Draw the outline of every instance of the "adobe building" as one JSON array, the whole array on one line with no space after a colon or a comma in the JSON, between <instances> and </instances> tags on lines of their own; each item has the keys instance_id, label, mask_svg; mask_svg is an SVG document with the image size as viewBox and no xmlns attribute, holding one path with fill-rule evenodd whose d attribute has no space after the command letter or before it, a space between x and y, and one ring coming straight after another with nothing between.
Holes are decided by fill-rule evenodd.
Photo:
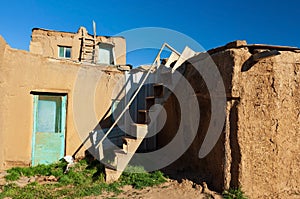
<instances>
[{"instance_id":1,"label":"adobe building","mask_svg":"<svg viewBox=\"0 0 300 199\"><path fill-rule=\"evenodd\" d=\"M298 48L266 45L250 45L243 41L237 41L203 53L195 53L184 65L184 76L195 91L200 109L200 121L196 137L186 152L175 162L163 170L173 177L189 178L196 182L207 182L209 188L220 192L225 189L240 187L251 198L297 198L300 194L300 140L299 136L300 126L300 52ZM95 122L107 118L104 126L108 127L114 122L109 116L113 102L122 100L127 93L122 86L131 78L132 84L139 85L142 76L150 69L148 68L130 70L126 64L126 48L125 39L120 37L109 37L89 35L84 28L80 28L77 33L71 33L33 29L30 52L13 49L0 36L0 90L2 97L0 104L0 169L19 165L27 166L51 162L65 155L72 155L83 142L83 138L95 128ZM223 131L212 151L201 160L198 155L211 120L211 99L205 82L193 65L206 65L208 56L214 61L223 79L226 93L226 107L222 107L226 114ZM162 129L157 135L153 150L163 147L172 140L180 122L180 105L173 94L169 96L163 105L168 117ZM144 94L134 102L137 107L131 110L139 110L149 92ZM91 109L81 110L81 104L93 104ZM84 146L76 155L81 156L86 148ZM89 121L91 111L95 115L94 120ZM78 126L77 121L84 121L85 126ZM147 118L143 111L143 119ZM136 121L140 119L137 113ZM85 135L78 133L83 131Z\"/></svg>"},{"instance_id":2,"label":"adobe building","mask_svg":"<svg viewBox=\"0 0 300 199\"><path fill-rule=\"evenodd\" d=\"M126 65L126 42L124 38L120 37L100 36L94 35L90 35L84 27L80 27L77 33L64 32L58 31L47 30L36 28L35 27L32 31L30 46L30 52L36 54L42 55L46 57L59 58L64 58L75 61L80 62L84 62L93 63L104 66L109 65Z\"/></svg>"},{"instance_id":3,"label":"adobe building","mask_svg":"<svg viewBox=\"0 0 300 199\"><path fill-rule=\"evenodd\" d=\"M96 122L109 110L112 103L114 92L118 92L118 84L122 86L124 79L124 70L118 70L126 64L126 43L124 38L120 37L92 36L88 34L85 28L81 27L77 33L72 33L38 29L33 29L29 52L21 50L13 49L0 37L0 82L1 99L0 108L1 112L0 121L0 169L8 168L14 166L27 166L54 162L66 155L72 155L81 144L84 138L79 135L78 131L85 131L89 132L95 127L93 122L87 123L85 127L76 126L75 122L89 116L82 114L76 120L74 111L81 112L79 104L93 103L94 108L93 112ZM94 84L92 98L83 96L87 93L89 82ZM76 154L83 157L85 147ZM82 96L74 102L75 96ZM75 88L79 86L79 91Z\"/></svg>"},{"instance_id":4,"label":"adobe building","mask_svg":"<svg viewBox=\"0 0 300 199\"><path fill-rule=\"evenodd\" d=\"M197 182L206 181L209 187L220 192L225 189L241 187L249 198L299 198L300 192L300 87L300 49L291 47L263 45L250 45L243 41L237 41L215 49L210 50L206 53L202 53L188 60L185 73L185 77L193 87L197 96L201 114L198 132L193 143L182 157L165 169L172 176L180 175ZM217 143L209 154L204 159L199 159L198 155L208 128L211 117L211 99L205 83L193 65L203 65L208 64L207 55L210 56L219 69L225 86L226 96L226 118L223 131ZM181 108L173 95L171 96L165 106L167 111L172 117L168 118L162 132L164 132L158 140L159 144L163 146L173 138L175 129L174 124L180 124L180 113L172 110Z\"/></svg>"}]
</instances>

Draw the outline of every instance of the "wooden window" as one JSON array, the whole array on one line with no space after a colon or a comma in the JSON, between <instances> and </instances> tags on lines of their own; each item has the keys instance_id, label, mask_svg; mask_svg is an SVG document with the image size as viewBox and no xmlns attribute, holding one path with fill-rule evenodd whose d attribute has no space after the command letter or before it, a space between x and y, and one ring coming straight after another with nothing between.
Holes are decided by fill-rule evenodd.
<instances>
[{"instance_id":1,"label":"wooden window","mask_svg":"<svg viewBox=\"0 0 300 199\"><path fill-rule=\"evenodd\" d=\"M98 59L97 63L99 64L114 65L115 63L114 50L114 46L110 44L102 43L100 43L99 46L99 52Z\"/></svg>"},{"instance_id":2,"label":"wooden window","mask_svg":"<svg viewBox=\"0 0 300 199\"><path fill-rule=\"evenodd\" d=\"M60 59L61 58L71 58L71 47L63 46L58 46L58 51Z\"/></svg>"}]
</instances>

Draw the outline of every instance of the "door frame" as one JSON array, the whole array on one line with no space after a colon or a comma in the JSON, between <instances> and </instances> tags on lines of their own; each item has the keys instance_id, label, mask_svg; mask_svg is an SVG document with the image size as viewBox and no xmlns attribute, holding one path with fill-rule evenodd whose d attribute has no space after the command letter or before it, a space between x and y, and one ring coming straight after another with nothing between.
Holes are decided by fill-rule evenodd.
<instances>
[{"instance_id":1,"label":"door frame","mask_svg":"<svg viewBox=\"0 0 300 199\"><path fill-rule=\"evenodd\" d=\"M31 92L31 93L33 96L33 121L32 140L31 160L31 166L35 166L35 151L36 143L37 123L37 117L39 96L43 96L41 95L48 96L58 96L62 98L61 107L61 129L62 139L61 146L60 155L62 158L65 154L65 150L66 140L65 141L66 133L66 124L67 98L67 93L61 93L41 92Z\"/></svg>"}]
</instances>

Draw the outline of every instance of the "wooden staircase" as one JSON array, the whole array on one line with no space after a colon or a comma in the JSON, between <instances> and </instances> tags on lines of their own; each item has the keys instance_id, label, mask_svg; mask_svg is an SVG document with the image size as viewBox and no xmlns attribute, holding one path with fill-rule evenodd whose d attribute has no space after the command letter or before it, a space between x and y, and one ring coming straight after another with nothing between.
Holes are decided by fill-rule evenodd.
<instances>
[{"instance_id":1,"label":"wooden staircase","mask_svg":"<svg viewBox=\"0 0 300 199\"><path fill-rule=\"evenodd\" d=\"M109 183L116 181L121 175L136 152L139 147L146 136L148 132L149 125L151 121L150 116L150 112L154 110L152 109L153 105L158 104L162 105L167 100L171 93L167 87L169 88L171 84L175 84L178 82L173 82L173 74L176 69L186 60L191 57L195 55L195 52L188 48L185 49L182 54L177 53L176 51L171 48L169 48L173 51L167 63L157 68L156 72L156 76L160 82L153 85L153 96L145 96L145 109L138 110L138 115L136 123L130 124L131 136L127 136L123 137L123 145L122 149L114 150L115 157L113 163L105 166L106 181ZM176 66L176 64L179 60L181 62L179 66ZM173 68L169 67L173 62ZM100 144L99 146L99 150L102 150ZM183 73L184 69L179 71ZM190 56L185 56L188 54Z\"/></svg>"},{"instance_id":2,"label":"wooden staircase","mask_svg":"<svg viewBox=\"0 0 300 199\"><path fill-rule=\"evenodd\" d=\"M138 110L138 114L137 123L131 123L131 134L134 134L134 136L127 136L123 137L123 145L122 149L114 151L115 155L114 165L113 167L107 166L105 167L106 179L107 182L113 182L117 180L125 169L128 164L139 147L146 136L148 132L148 126L150 122L150 118L149 114L151 110L150 109L156 102L156 100L164 97L163 91L165 86L162 84L155 84L152 89L158 90L155 92L163 92L156 96L149 96L145 98L146 103L146 109Z\"/></svg>"}]
</instances>

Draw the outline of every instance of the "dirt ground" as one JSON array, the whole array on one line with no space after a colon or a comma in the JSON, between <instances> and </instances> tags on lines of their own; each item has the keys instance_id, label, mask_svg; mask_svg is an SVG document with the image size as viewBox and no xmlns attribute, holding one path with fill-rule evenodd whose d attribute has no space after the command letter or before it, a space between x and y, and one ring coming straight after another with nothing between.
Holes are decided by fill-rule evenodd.
<instances>
[{"instance_id":1,"label":"dirt ground","mask_svg":"<svg viewBox=\"0 0 300 199\"><path fill-rule=\"evenodd\" d=\"M208 189L206 183L201 184L203 185L196 184L189 180L185 180L185 179L180 182L176 180L168 179L168 181L164 183L157 186L152 187L148 187L141 189L136 189L129 185L127 185L122 188L122 192L118 195L112 192L104 192L98 196L93 196L83 197L86 199L101 199L105 198L132 199L166 199L164 198L173 199L183 199L181 198L192 199L196 198L203 199L221 199L222 197L221 195ZM30 181L31 183L31 178L27 177L21 177L20 179L14 182L19 186L22 187L26 186ZM46 178L44 177L39 177L43 180L34 179L40 183L52 183L51 176ZM5 172L0 172L0 185L6 184L4 177L7 173Z\"/></svg>"},{"instance_id":2,"label":"dirt ground","mask_svg":"<svg viewBox=\"0 0 300 199\"><path fill-rule=\"evenodd\" d=\"M169 181L157 186L152 187L148 187L140 190L135 189L128 185L123 187L123 192L117 195L111 193L105 192L99 196L93 196L85 197L85 199L113 198L122 199L120 198L129 199L166 199L164 198L173 199L180 199L184 198L189 199L209 199L207 198L216 199L221 199L222 197L221 195L215 192L211 191L207 188L206 184L202 185L198 185L188 180L184 180L180 183L174 180L169 180Z\"/></svg>"}]
</instances>

